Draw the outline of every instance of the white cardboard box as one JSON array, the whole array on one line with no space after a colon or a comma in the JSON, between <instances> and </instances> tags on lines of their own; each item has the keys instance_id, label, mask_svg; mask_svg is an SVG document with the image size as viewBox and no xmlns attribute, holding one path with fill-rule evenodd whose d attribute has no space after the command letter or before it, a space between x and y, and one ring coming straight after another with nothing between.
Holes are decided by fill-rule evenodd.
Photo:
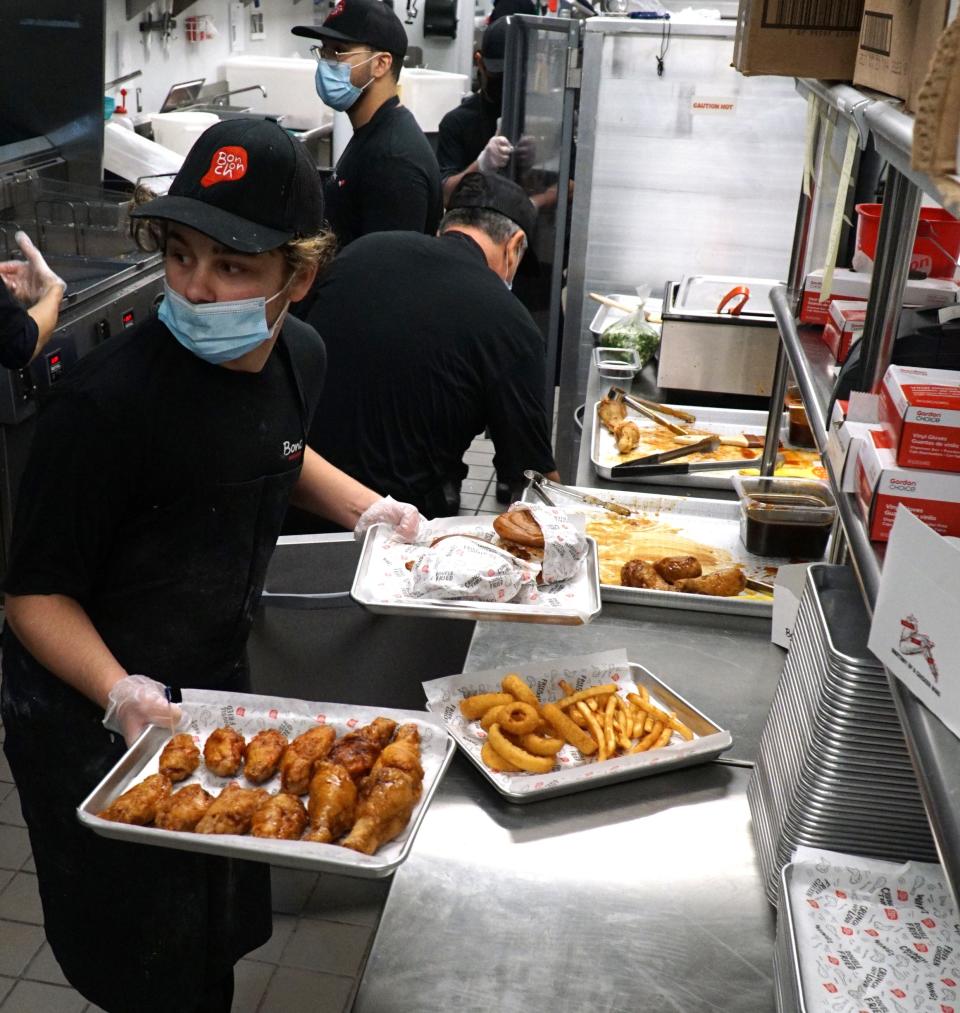
<instances>
[{"instance_id":1,"label":"white cardboard box","mask_svg":"<svg viewBox=\"0 0 960 1013\"><path fill-rule=\"evenodd\" d=\"M852 417L845 407L848 402L838 401L834 404L828 431L826 454L833 468L833 472L842 492L851 493L856 492L856 467L861 441L865 439L870 429L878 426L875 418L868 421L860 421Z\"/></svg>"},{"instance_id":2,"label":"white cardboard box","mask_svg":"<svg viewBox=\"0 0 960 1013\"><path fill-rule=\"evenodd\" d=\"M800 322L825 326L829 318L829 307L831 302L838 299L867 301L870 289L871 275L838 268L834 272L829 299L821 301L824 273L822 269L810 272L806 277L800 311ZM960 290L954 282L946 279L908 280L904 293L903 305L924 308L934 308L957 303Z\"/></svg>"},{"instance_id":3,"label":"white cardboard box","mask_svg":"<svg viewBox=\"0 0 960 1013\"><path fill-rule=\"evenodd\" d=\"M960 541L940 536L902 506L897 513L886 553L878 598L875 607L868 645L877 658L956 735L960 733Z\"/></svg>"}]
</instances>

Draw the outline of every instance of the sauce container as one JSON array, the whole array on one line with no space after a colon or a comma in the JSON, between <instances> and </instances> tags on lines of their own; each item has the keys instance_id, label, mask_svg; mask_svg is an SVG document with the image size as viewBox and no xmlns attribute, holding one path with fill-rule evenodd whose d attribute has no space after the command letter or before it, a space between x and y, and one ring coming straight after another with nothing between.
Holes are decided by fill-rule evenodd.
<instances>
[{"instance_id":1,"label":"sauce container","mask_svg":"<svg viewBox=\"0 0 960 1013\"><path fill-rule=\"evenodd\" d=\"M797 448L816 449L816 445L799 390L798 386L790 386L787 390L784 403L788 412L789 424L788 439L790 444Z\"/></svg>"},{"instance_id":2,"label":"sauce container","mask_svg":"<svg viewBox=\"0 0 960 1013\"><path fill-rule=\"evenodd\" d=\"M837 513L835 502L828 486L818 481L770 477L748 477L736 475L733 482L740 499L740 539L751 554L802 560L816 560L823 557Z\"/></svg>"}]
</instances>

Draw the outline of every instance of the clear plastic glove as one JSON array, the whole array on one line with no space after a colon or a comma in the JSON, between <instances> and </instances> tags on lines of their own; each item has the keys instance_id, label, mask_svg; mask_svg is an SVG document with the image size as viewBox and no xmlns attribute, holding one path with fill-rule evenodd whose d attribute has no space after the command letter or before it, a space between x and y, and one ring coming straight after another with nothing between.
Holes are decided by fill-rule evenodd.
<instances>
[{"instance_id":1,"label":"clear plastic glove","mask_svg":"<svg viewBox=\"0 0 960 1013\"><path fill-rule=\"evenodd\" d=\"M376 501L362 513L354 529L354 535L357 540L361 539L368 528L379 523L385 523L393 526L398 537L407 542L414 542L422 525L428 523L413 504L399 502L388 496Z\"/></svg>"},{"instance_id":2,"label":"clear plastic glove","mask_svg":"<svg viewBox=\"0 0 960 1013\"><path fill-rule=\"evenodd\" d=\"M168 701L164 685L146 675L129 675L118 680L111 689L108 696L108 706L102 723L108 730L121 733L128 747L132 745L146 726L152 724L168 727L173 730L177 727L182 713L180 707Z\"/></svg>"},{"instance_id":3,"label":"clear plastic glove","mask_svg":"<svg viewBox=\"0 0 960 1013\"><path fill-rule=\"evenodd\" d=\"M485 173L495 172L506 165L513 150L513 146L505 136L498 134L491 137L477 159L478 170Z\"/></svg>"},{"instance_id":4,"label":"clear plastic glove","mask_svg":"<svg viewBox=\"0 0 960 1013\"><path fill-rule=\"evenodd\" d=\"M0 262L0 276L15 299L28 307L33 305L45 295L54 286L60 286L62 291L67 285L47 264L42 255L24 231L18 231L15 235L15 239L26 259Z\"/></svg>"}]
</instances>

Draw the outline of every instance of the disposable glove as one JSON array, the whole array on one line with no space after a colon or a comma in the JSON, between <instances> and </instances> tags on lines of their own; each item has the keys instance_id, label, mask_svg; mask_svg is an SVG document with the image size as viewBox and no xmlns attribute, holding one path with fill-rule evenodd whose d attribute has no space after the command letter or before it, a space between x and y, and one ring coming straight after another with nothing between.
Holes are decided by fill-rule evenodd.
<instances>
[{"instance_id":1,"label":"disposable glove","mask_svg":"<svg viewBox=\"0 0 960 1013\"><path fill-rule=\"evenodd\" d=\"M510 142L505 136L497 134L491 137L477 159L478 170L485 173L495 172L506 165L513 148Z\"/></svg>"},{"instance_id":2,"label":"disposable glove","mask_svg":"<svg viewBox=\"0 0 960 1013\"><path fill-rule=\"evenodd\" d=\"M397 535L405 542L415 542L421 524L425 524L426 520L413 505L396 501L388 495L375 502L362 513L354 529L354 535L357 540L361 539L368 528L378 523L385 523L393 526Z\"/></svg>"},{"instance_id":3,"label":"disposable glove","mask_svg":"<svg viewBox=\"0 0 960 1013\"><path fill-rule=\"evenodd\" d=\"M108 730L121 733L129 748L148 724L153 724L176 729L181 717L181 708L167 700L165 688L161 683L144 675L129 675L118 680L112 687L108 696L108 706L102 723Z\"/></svg>"},{"instance_id":4,"label":"disposable glove","mask_svg":"<svg viewBox=\"0 0 960 1013\"><path fill-rule=\"evenodd\" d=\"M28 307L33 305L47 293L52 286L58 285L64 290L67 284L50 269L42 255L24 231L18 231L14 236L26 260L11 260L0 263L0 276L15 299Z\"/></svg>"}]
</instances>

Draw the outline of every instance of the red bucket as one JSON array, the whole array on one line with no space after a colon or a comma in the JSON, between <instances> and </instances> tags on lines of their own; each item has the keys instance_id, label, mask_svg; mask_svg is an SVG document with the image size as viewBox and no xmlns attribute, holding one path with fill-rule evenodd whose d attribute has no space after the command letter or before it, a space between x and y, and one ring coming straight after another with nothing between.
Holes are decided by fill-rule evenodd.
<instances>
[{"instance_id":1,"label":"red bucket","mask_svg":"<svg viewBox=\"0 0 960 1013\"><path fill-rule=\"evenodd\" d=\"M911 273L927 277L953 279L960 254L960 221L941 208L921 207L919 221L910 264ZM859 204L854 208L858 214L855 244L857 249L873 260L876 255L876 248L882 204Z\"/></svg>"}]
</instances>

